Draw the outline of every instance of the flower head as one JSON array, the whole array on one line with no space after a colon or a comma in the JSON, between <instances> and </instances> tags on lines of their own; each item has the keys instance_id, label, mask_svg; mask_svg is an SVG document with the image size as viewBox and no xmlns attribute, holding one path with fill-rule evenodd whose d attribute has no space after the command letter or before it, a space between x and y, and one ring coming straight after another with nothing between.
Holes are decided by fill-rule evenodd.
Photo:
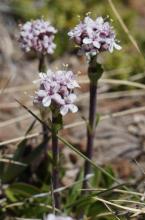
<instances>
[{"instance_id":1,"label":"flower head","mask_svg":"<svg viewBox=\"0 0 145 220\"><path fill-rule=\"evenodd\" d=\"M77 112L78 108L77 107L74 103L76 99L76 95L74 93L74 89L79 86L74 77L74 75L72 71L60 70L58 70L54 72L48 69L47 73L40 73L39 76L40 87L38 91L36 93L34 97L34 103L38 104L44 107L50 107L52 106L57 108L62 115L65 115L70 111L74 113Z\"/></svg>"},{"instance_id":2,"label":"flower head","mask_svg":"<svg viewBox=\"0 0 145 220\"><path fill-rule=\"evenodd\" d=\"M67 217L63 216L56 216L53 214L49 214L43 218L45 219L43 220L74 220L70 217L66 216Z\"/></svg>"},{"instance_id":3,"label":"flower head","mask_svg":"<svg viewBox=\"0 0 145 220\"><path fill-rule=\"evenodd\" d=\"M26 52L33 50L37 52L39 52L43 54L51 54L53 53L56 46L53 42L54 38L54 33L55 35L57 31L56 30L48 21L44 21L43 19L36 19L38 20L29 21L24 24L25 25L20 25L20 34L19 41L22 49Z\"/></svg>"},{"instance_id":4,"label":"flower head","mask_svg":"<svg viewBox=\"0 0 145 220\"><path fill-rule=\"evenodd\" d=\"M117 43L115 31L114 32L113 28L108 21L106 21L101 17L97 17L96 20L91 19L89 16L86 16L82 22L81 22L73 29L68 33L69 37L74 40L75 43L80 47L81 51L85 52L87 54L91 55L95 55L103 51L108 51L112 53L114 48L118 50L122 49L121 48L121 46Z\"/></svg>"}]
</instances>

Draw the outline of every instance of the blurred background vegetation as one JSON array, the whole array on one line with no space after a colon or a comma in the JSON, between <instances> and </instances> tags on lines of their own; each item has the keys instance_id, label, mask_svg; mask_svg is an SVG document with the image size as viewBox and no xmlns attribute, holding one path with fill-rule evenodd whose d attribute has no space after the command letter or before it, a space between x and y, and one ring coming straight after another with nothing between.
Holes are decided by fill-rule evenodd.
<instances>
[{"instance_id":1,"label":"blurred background vegetation","mask_svg":"<svg viewBox=\"0 0 145 220\"><path fill-rule=\"evenodd\" d=\"M50 20L58 29L58 33L56 38L57 48L55 55L57 58L65 53L72 53L74 49L74 45L70 44L67 34L68 30L78 23L79 17L84 17L87 12L91 12L92 17L101 16L107 17L105 16L109 15L113 20L113 24L116 30L118 38L121 42L123 49L121 52L115 52L110 56L104 55L108 57L105 60L105 69L108 70L117 69L117 73L112 78L127 79L138 73L137 77L131 79L143 82L145 81L144 74L139 74L144 72L144 61L138 53L123 30L116 18L107 0L75 0L71 1L65 0L11 0L9 1L5 1L17 22L23 22L32 19L40 18L42 16L45 18ZM141 49L144 55L145 38L144 34L145 18L145 4L144 0L137 1L135 0L115 0L114 3L123 20L127 26L129 30L131 35L135 38L139 45Z\"/></svg>"}]
</instances>

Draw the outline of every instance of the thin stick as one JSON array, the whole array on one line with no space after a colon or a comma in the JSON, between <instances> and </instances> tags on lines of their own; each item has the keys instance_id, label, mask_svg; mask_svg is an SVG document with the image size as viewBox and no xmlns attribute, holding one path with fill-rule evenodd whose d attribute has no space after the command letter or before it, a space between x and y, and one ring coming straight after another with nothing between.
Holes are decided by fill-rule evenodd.
<instances>
[{"instance_id":1,"label":"thin stick","mask_svg":"<svg viewBox=\"0 0 145 220\"><path fill-rule=\"evenodd\" d=\"M53 161L52 174L52 178L53 190L58 189L59 187L59 174L58 176L59 172L58 168L59 162L59 154L58 139L56 131L52 131L52 151ZM54 203L55 208L60 209L60 197L59 192L58 192L54 194L54 202L55 204ZM52 123L54 127L57 122L57 117L53 115L52 116Z\"/></svg>"}]
</instances>

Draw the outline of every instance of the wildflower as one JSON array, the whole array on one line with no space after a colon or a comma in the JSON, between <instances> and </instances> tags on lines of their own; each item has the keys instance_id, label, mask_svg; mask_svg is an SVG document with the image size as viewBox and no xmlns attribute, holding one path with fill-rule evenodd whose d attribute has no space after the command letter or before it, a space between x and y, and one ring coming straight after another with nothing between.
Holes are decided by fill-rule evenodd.
<instances>
[{"instance_id":1,"label":"wildflower","mask_svg":"<svg viewBox=\"0 0 145 220\"><path fill-rule=\"evenodd\" d=\"M43 220L74 220L70 217L66 216L67 217L63 216L56 216L53 214L49 214L43 218L45 219Z\"/></svg>"},{"instance_id":2,"label":"wildflower","mask_svg":"<svg viewBox=\"0 0 145 220\"><path fill-rule=\"evenodd\" d=\"M54 72L48 69L47 73L40 73L39 76L40 88L36 93L34 97L34 103L46 108L47 107L53 107L57 109L61 112L59 113L64 116L65 115L70 111L74 113L78 111L77 107L74 103L76 99L76 95L74 93L74 89L79 86L74 77L74 75L72 71L60 70L58 70Z\"/></svg>"},{"instance_id":3,"label":"wildflower","mask_svg":"<svg viewBox=\"0 0 145 220\"><path fill-rule=\"evenodd\" d=\"M51 54L53 53L56 46L53 42L54 38L54 34L55 35L57 31L48 21L44 21L43 19L36 19L38 20L29 21L24 24L25 25L20 25L20 34L19 41L22 49L26 52L33 50L40 53L45 54Z\"/></svg>"},{"instance_id":4,"label":"wildflower","mask_svg":"<svg viewBox=\"0 0 145 220\"><path fill-rule=\"evenodd\" d=\"M86 16L83 21L82 21L73 29L68 33L69 37L74 40L75 43L80 47L81 51L85 52L86 54L94 56L95 55L99 53L104 51L108 51L112 53L114 49L120 50L122 48L121 47L116 39L116 35L114 29L113 31L113 27L108 23L110 22L106 21L101 17L97 17L96 20L91 19L89 16Z\"/></svg>"},{"instance_id":5,"label":"wildflower","mask_svg":"<svg viewBox=\"0 0 145 220\"><path fill-rule=\"evenodd\" d=\"M70 94L64 98L65 100L65 104L61 106L60 111L60 112L62 115L66 115L67 114L69 110L74 113L77 112L78 109L76 105L73 104L73 103L76 99L76 95L74 94Z\"/></svg>"}]
</instances>

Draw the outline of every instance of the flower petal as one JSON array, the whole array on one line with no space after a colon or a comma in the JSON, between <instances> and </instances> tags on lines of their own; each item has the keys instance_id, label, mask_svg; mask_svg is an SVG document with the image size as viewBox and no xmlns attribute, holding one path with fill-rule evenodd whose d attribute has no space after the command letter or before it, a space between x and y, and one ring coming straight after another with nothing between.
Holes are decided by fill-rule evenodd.
<instances>
[{"instance_id":1,"label":"flower petal","mask_svg":"<svg viewBox=\"0 0 145 220\"><path fill-rule=\"evenodd\" d=\"M80 87L76 80L72 80L74 81L67 83L67 88L71 89L78 88Z\"/></svg>"},{"instance_id":2,"label":"flower petal","mask_svg":"<svg viewBox=\"0 0 145 220\"><path fill-rule=\"evenodd\" d=\"M63 116L67 114L69 109L68 110L68 105L65 105L61 107L60 110L61 115L63 115Z\"/></svg>"},{"instance_id":3,"label":"flower petal","mask_svg":"<svg viewBox=\"0 0 145 220\"><path fill-rule=\"evenodd\" d=\"M109 47L109 52L112 53L113 51L113 45L112 43Z\"/></svg>"},{"instance_id":4,"label":"flower petal","mask_svg":"<svg viewBox=\"0 0 145 220\"><path fill-rule=\"evenodd\" d=\"M100 43L97 41L93 41L94 48L95 47L99 49L100 47Z\"/></svg>"},{"instance_id":5,"label":"flower petal","mask_svg":"<svg viewBox=\"0 0 145 220\"><path fill-rule=\"evenodd\" d=\"M96 23L99 24L103 24L104 21L102 17L98 17L96 20Z\"/></svg>"},{"instance_id":6,"label":"flower petal","mask_svg":"<svg viewBox=\"0 0 145 220\"><path fill-rule=\"evenodd\" d=\"M50 214L48 215L43 219L46 220L56 220L56 218L54 214Z\"/></svg>"},{"instance_id":7,"label":"flower petal","mask_svg":"<svg viewBox=\"0 0 145 220\"><path fill-rule=\"evenodd\" d=\"M70 217L66 216L56 216L53 214L49 214L46 216L44 216L44 220L74 220Z\"/></svg>"},{"instance_id":8,"label":"flower petal","mask_svg":"<svg viewBox=\"0 0 145 220\"><path fill-rule=\"evenodd\" d=\"M37 93L38 96L41 97L45 97L47 94L45 90L39 90Z\"/></svg>"},{"instance_id":9,"label":"flower petal","mask_svg":"<svg viewBox=\"0 0 145 220\"><path fill-rule=\"evenodd\" d=\"M47 96L43 98L42 103L44 107L49 107L51 103L51 97L49 96Z\"/></svg>"},{"instance_id":10,"label":"flower petal","mask_svg":"<svg viewBox=\"0 0 145 220\"><path fill-rule=\"evenodd\" d=\"M62 99L62 97L58 94L57 93L53 95L52 98L55 102L61 105L64 105L64 99Z\"/></svg>"},{"instance_id":11,"label":"flower petal","mask_svg":"<svg viewBox=\"0 0 145 220\"><path fill-rule=\"evenodd\" d=\"M84 38L83 41L84 44L91 44L92 43L92 39L88 38Z\"/></svg>"},{"instance_id":12,"label":"flower petal","mask_svg":"<svg viewBox=\"0 0 145 220\"><path fill-rule=\"evenodd\" d=\"M94 25L94 21L88 16L86 18L85 16L84 23L89 26L93 26Z\"/></svg>"},{"instance_id":13,"label":"flower petal","mask_svg":"<svg viewBox=\"0 0 145 220\"><path fill-rule=\"evenodd\" d=\"M118 50L121 50L123 48L121 46L116 43L114 43L114 48Z\"/></svg>"},{"instance_id":14,"label":"flower petal","mask_svg":"<svg viewBox=\"0 0 145 220\"><path fill-rule=\"evenodd\" d=\"M73 104L69 104L69 109L72 113L76 113L78 111L78 107L77 106Z\"/></svg>"},{"instance_id":15,"label":"flower petal","mask_svg":"<svg viewBox=\"0 0 145 220\"><path fill-rule=\"evenodd\" d=\"M76 100L77 96L75 94L71 94L67 97L67 101L70 103L72 103Z\"/></svg>"}]
</instances>

